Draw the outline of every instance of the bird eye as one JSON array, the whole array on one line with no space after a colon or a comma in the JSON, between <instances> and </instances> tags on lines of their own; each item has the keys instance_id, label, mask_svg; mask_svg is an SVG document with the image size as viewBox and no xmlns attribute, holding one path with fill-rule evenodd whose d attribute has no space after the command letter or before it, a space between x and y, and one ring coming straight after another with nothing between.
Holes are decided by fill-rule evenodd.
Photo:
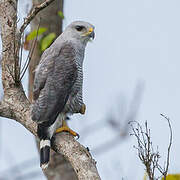
<instances>
[{"instance_id":1,"label":"bird eye","mask_svg":"<svg viewBox=\"0 0 180 180\"><path fill-rule=\"evenodd\" d=\"M82 31L84 28L84 26L77 26L75 27L77 31Z\"/></svg>"}]
</instances>

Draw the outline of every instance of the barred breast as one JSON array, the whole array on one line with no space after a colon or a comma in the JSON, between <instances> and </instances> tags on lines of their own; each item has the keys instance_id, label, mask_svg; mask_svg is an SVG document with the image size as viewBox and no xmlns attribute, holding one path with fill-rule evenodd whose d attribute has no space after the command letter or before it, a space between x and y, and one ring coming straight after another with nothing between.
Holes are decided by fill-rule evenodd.
<instances>
[{"instance_id":1,"label":"barred breast","mask_svg":"<svg viewBox=\"0 0 180 180\"><path fill-rule=\"evenodd\" d=\"M72 90L70 94L67 102L64 109L64 112L72 114L74 113L78 113L80 110L83 104L82 92L83 80L83 68L82 70L84 55L84 50L81 49L76 51L77 59L76 57L76 62L78 73L77 79L76 80L72 88Z\"/></svg>"}]
</instances>

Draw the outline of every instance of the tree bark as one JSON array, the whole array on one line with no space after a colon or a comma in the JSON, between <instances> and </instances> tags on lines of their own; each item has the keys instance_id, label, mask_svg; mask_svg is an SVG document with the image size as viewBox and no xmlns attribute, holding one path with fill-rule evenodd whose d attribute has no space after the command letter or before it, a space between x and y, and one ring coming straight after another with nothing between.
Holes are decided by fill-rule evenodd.
<instances>
[{"instance_id":1,"label":"tree bark","mask_svg":"<svg viewBox=\"0 0 180 180\"><path fill-rule=\"evenodd\" d=\"M32 121L30 111L31 113L31 103L27 98L22 87L21 82L15 82L14 76L18 69L18 56L15 55L19 52L19 48L18 44L20 43L19 38L19 33L17 29L17 0L0 0L0 13L1 33L3 46L2 61L2 78L4 93L3 99L0 103L0 116L16 120L18 122L37 137L37 124ZM83 180L99 180L100 178L98 174L95 162L88 151L81 145L70 135L67 133L62 133L55 136L52 146L53 150L69 161L76 174L77 178ZM56 177L56 179L59 179L60 175ZM54 178L55 176L52 175L52 179ZM60 159L57 157L58 161ZM68 173L67 168L66 171ZM56 169L56 167L53 168Z\"/></svg>"}]
</instances>

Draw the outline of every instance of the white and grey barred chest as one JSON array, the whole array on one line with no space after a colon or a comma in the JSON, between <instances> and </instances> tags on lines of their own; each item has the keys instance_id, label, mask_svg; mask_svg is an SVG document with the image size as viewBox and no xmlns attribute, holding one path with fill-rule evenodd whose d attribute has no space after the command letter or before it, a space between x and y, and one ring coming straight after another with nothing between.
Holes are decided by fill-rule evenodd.
<instances>
[{"instance_id":1,"label":"white and grey barred chest","mask_svg":"<svg viewBox=\"0 0 180 180\"><path fill-rule=\"evenodd\" d=\"M83 81L83 67L84 51L77 51L76 66L77 64L77 74L78 72L77 78L72 88L72 90L70 94L67 102L65 106L64 111L67 113L73 114L74 113L78 113L80 110L83 103L82 91Z\"/></svg>"}]
</instances>

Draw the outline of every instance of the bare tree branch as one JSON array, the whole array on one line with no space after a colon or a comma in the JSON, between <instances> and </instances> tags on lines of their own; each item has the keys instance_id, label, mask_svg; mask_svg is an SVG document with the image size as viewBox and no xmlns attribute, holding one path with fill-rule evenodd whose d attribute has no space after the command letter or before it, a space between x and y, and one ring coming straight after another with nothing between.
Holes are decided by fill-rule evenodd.
<instances>
[{"instance_id":1,"label":"bare tree branch","mask_svg":"<svg viewBox=\"0 0 180 180\"><path fill-rule=\"evenodd\" d=\"M46 7L50 5L54 0L45 0L44 2L32 8L30 12L26 18L25 17L24 22L20 29L20 33L23 33L25 29L30 23L37 14Z\"/></svg>"},{"instance_id":2,"label":"bare tree branch","mask_svg":"<svg viewBox=\"0 0 180 180\"><path fill-rule=\"evenodd\" d=\"M153 148L150 133L150 129L148 129L148 126L146 121L145 124L145 131L143 131L143 129L141 125L137 122L135 121L131 121L137 124L135 128L131 123L132 131L134 132L130 135L134 135L136 137L137 141L137 146L134 146L136 150L137 148L138 154L138 156L142 163L145 165L147 174L148 174L150 180L152 180L156 179L155 176L155 169L157 168L157 164L160 157L158 150L155 152Z\"/></svg>"},{"instance_id":3,"label":"bare tree branch","mask_svg":"<svg viewBox=\"0 0 180 180\"><path fill-rule=\"evenodd\" d=\"M67 133L62 133L57 135L56 134L55 140L52 145L53 150L59 153L63 154L64 157L70 162L74 169L77 175L78 179L88 180L92 179L96 179L99 180L100 178L97 172L96 165L95 161L93 159L87 149L78 143L72 136ZM30 117L30 104L29 102L20 90L21 89L14 89L11 95L11 99L6 99L6 101L0 107L1 107L2 111L1 110L0 115L7 115L12 118L16 120L24 126L37 137L37 127L36 123L33 122ZM9 108L10 114L4 112ZM21 98L16 97L21 95ZM15 103L17 105L14 105L14 101Z\"/></svg>"},{"instance_id":4,"label":"bare tree branch","mask_svg":"<svg viewBox=\"0 0 180 180\"><path fill-rule=\"evenodd\" d=\"M164 169L163 176L164 176L164 180L166 180L166 177L168 173L169 166L170 156L170 152L172 144L172 139L173 141L172 137L173 137L172 133L172 129L169 117L165 116L167 115L161 114L159 114L167 120L170 132L170 136L168 148L167 156L166 165Z\"/></svg>"},{"instance_id":5,"label":"bare tree branch","mask_svg":"<svg viewBox=\"0 0 180 180\"><path fill-rule=\"evenodd\" d=\"M158 178L160 177L156 177L155 171L159 171L164 178L164 180L166 180L166 177L168 173L169 164L170 152L171 147L172 143L172 129L169 118L166 116L162 114L161 115L168 121L168 125L170 130L170 138L168 148L167 159L165 164L166 164L164 168L159 164L160 154L158 150L158 146L156 151L154 151L153 145L151 139L150 129L148 128L147 121L145 123L145 130L143 130L143 128L139 123L135 121L131 121L131 123L132 131L133 131L131 135L135 136L137 140L137 146L134 146L138 153L138 156L141 161L145 166L146 167L146 171L150 180L160 179ZM135 128L132 124L132 123L136 123L136 124Z\"/></svg>"}]
</instances>

